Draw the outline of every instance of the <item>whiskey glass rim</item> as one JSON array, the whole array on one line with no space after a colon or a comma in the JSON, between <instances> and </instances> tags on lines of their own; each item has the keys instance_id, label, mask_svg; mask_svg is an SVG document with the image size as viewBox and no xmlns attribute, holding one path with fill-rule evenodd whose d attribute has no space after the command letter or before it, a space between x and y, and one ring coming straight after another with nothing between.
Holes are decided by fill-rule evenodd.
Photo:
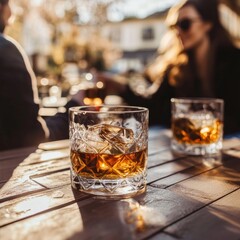
<instances>
[{"instance_id":1,"label":"whiskey glass rim","mask_svg":"<svg viewBox=\"0 0 240 240\"><path fill-rule=\"evenodd\" d=\"M193 97L194 98L186 97L181 97L177 98L171 98L171 103L216 103L223 104L224 102L224 100L219 98L209 98Z\"/></svg>"},{"instance_id":2,"label":"whiskey glass rim","mask_svg":"<svg viewBox=\"0 0 240 240\"><path fill-rule=\"evenodd\" d=\"M102 104L104 105L77 106L69 108L70 113L71 112L80 113L106 113L115 114L134 113L144 113L149 111L148 108L139 106L135 106L119 105L106 105Z\"/></svg>"}]
</instances>

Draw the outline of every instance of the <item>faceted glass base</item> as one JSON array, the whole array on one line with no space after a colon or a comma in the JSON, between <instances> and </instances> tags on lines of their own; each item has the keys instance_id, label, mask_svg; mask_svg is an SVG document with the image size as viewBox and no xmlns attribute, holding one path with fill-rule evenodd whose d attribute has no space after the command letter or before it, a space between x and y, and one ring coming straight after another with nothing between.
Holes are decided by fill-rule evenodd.
<instances>
[{"instance_id":1,"label":"faceted glass base","mask_svg":"<svg viewBox=\"0 0 240 240\"><path fill-rule=\"evenodd\" d=\"M192 144L180 143L174 139L172 139L171 146L172 150L176 152L191 155L201 156L210 155L208 156L215 155L220 155L221 153L222 145L222 141L219 141L215 143L207 144Z\"/></svg>"},{"instance_id":2,"label":"faceted glass base","mask_svg":"<svg viewBox=\"0 0 240 240\"><path fill-rule=\"evenodd\" d=\"M146 188L146 172L136 175L133 177L118 179L110 180L112 179L91 179L83 177L76 175L72 169L71 170L71 179L72 187L76 189L85 193L94 195L98 198L107 199L114 199L127 198L135 196L145 192Z\"/></svg>"}]
</instances>

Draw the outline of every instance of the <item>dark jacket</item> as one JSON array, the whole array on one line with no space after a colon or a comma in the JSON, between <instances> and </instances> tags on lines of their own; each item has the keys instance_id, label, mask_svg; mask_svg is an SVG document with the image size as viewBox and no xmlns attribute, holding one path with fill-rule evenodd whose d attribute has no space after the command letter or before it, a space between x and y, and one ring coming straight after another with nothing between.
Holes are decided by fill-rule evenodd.
<instances>
[{"instance_id":1,"label":"dark jacket","mask_svg":"<svg viewBox=\"0 0 240 240\"><path fill-rule=\"evenodd\" d=\"M68 118L67 114L60 114L50 119L45 122L38 114L39 109L39 105L37 101L36 80L34 75L29 65L28 60L20 47L14 40L5 37L4 35L0 34L0 107L1 111L0 116L0 150L36 145L45 140L55 140L69 137L68 136ZM72 101L68 103L67 108L78 104L77 103ZM51 137L47 139L49 131Z\"/></svg>"},{"instance_id":2,"label":"dark jacket","mask_svg":"<svg viewBox=\"0 0 240 240\"><path fill-rule=\"evenodd\" d=\"M224 133L226 134L233 133L240 130L240 50L236 48L230 47L223 49L219 49L216 55L213 74L213 83L214 97L223 99L225 104L224 125ZM192 74L192 78L191 81L187 81L179 87L174 87L169 84L168 74L166 74L164 79L157 92L149 99L134 95L134 94L129 87L123 96L128 104L148 107L150 114L150 120L149 118L150 125L162 125L170 127L171 121L171 110L170 99L174 97L207 97L201 90L201 85L196 74Z\"/></svg>"}]
</instances>

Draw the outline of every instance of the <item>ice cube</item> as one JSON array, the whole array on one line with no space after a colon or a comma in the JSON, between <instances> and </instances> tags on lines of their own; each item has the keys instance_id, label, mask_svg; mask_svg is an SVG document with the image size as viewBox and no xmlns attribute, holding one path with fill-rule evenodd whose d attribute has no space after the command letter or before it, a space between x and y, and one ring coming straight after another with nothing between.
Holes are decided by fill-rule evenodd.
<instances>
[{"instance_id":1,"label":"ice cube","mask_svg":"<svg viewBox=\"0 0 240 240\"><path fill-rule=\"evenodd\" d=\"M210 126L214 123L216 119L212 113L208 111L204 110L203 111L199 111L189 114L188 117L191 121L194 124L195 128L201 128L205 126Z\"/></svg>"},{"instance_id":2,"label":"ice cube","mask_svg":"<svg viewBox=\"0 0 240 240\"><path fill-rule=\"evenodd\" d=\"M132 117L130 118L129 118L125 120L124 119L123 126L124 127L129 129L133 129L132 130L135 136L135 139L139 138L137 137L140 136L143 130L142 128L142 124L133 117Z\"/></svg>"},{"instance_id":3,"label":"ice cube","mask_svg":"<svg viewBox=\"0 0 240 240\"><path fill-rule=\"evenodd\" d=\"M189 118L179 118L175 120L174 121L174 125L176 128L181 130L184 129L185 131L194 129L194 125Z\"/></svg>"},{"instance_id":4,"label":"ice cube","mask_svg":"<svg viewBox=\"0 0 240 240\"><path fill-rule=\"evenodd\" d=\"M121 153L126 153L129 151L128 150L134 142L134 134L132 130L132 129L121 127L106 124L102 124L100 135L102 139L106 140L111 146L111 150L110 150L112 154Z\"/></svg>"},{"instance_id":5,"label":"ice cube","mask_svg":"<svg viewBox=\"0 0 240 240\"><path fill-rule=\"evenodd\" d=\"M199 134L199 130L194 128L196 127L194 125L188 118L180 118L174 120L174 127L173 131L176 138L181 140L184 139L184 141L188 141L198 139L200 138Z\"/></svg>"},{"instance_id":6,"label":"ice cube","mask_svg":"<svg viewBox=\"0 0 240 240\"><path fill-rule=\"evenodd\" d=\"M91 126L86 130L84 134L82 140L83 138L85 148L84 151L94 153L101 153L105 152L111 148L110 144L108 142L101 138L100 132L101 134L102 125L100 124L96 124L98 125Z\"/></svg>"},{"instance_id":7,"label":"ice cube","mask_svg":"<svg viewBox=\"0 0 240 240\"><path fill-rule=\"evenodd\" d=\"M100 134L102 138L107 139L112 139L120 141L127 143L133 141L134 134L132 130L127 128L110 125L106 124L102 124L101 130Z\"/></svg>"}]
</instances>

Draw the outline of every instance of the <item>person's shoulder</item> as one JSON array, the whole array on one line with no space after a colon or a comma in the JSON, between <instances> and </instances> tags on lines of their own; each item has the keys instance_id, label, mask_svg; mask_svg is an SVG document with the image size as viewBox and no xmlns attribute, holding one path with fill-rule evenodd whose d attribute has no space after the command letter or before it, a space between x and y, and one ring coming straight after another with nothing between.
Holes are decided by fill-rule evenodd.
<instances>
[{"instance_id":1,"label":"person's shoulder","mask_svg":"<svg viewBox=\"0 0 240 240\"><path fill-rule=\"evenodd\" d=\"M0 46L5 46L3 47L8 46L15 45L14 42L14 40L12 38L2 34L0 34Z\"/></svg>"},{"instance_id":2,"label":"person's shoulder","mask_svg":"<svg viewBox=\"0 0 240 240\"><path fill-rule=\"evenodd\" d=\"M12 51L18 51L19 48L17 43L13 38L6 36L5 36L1 34L0 37L0 45L1 53Z\"/></svg>"},{"instance_id":3,"label":"person's shoulder","mask_svg":"<svg viewBox=\"0 0 240 240\"><path fill-rule=\"evenodd\" d=\"M4 61L5 63L5 64L18 61L22 61L23 55L24 55L24 51L18 42L14 39L8 36L5 36L1 35L0 40L0 50L1 52L0 57L1 61Z\"/></svg>"}]
</instances>

